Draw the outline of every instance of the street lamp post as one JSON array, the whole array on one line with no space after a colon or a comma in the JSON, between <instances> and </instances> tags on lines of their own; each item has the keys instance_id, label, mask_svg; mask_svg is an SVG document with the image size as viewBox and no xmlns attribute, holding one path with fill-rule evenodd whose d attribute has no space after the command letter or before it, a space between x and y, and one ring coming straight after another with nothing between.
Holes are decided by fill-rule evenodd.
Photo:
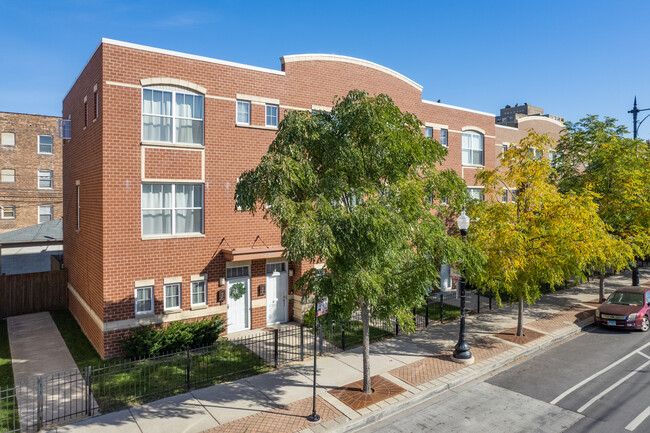
<instances>
[{"instance_id":1,"label":"street lamp post","mask_svg":"<svg viewBox=\"0 0 650 433\"><path fill-rule=\"evenodd\" d=\"M471 353L469 345L466 339L465 325L466 307L466 283L463 275L461 273L461 278L459 282L460 286L460 306L461 310L459 339L456 345L452 356L452 360L459 363L470 364L474 362L474 358ZM457 220L457 225L461 233L464 242L466 242L467 229L468 229L470 222L470 218L463 211Z\"/></svg>"},{"instance_id":2,"label":"street lamp post","mask_svg":"<svg viewBox=\"0 0 650 433\"><path fill-rule=\"evenodd\" d=\"M638 130L641 125L650 115L650 114L646 115L639 123L637 120L639 112L646 111L650 110L650 108L642 109L638 109L636 97L635 97L633 107L633 109L627 112L633 114L633 138L636 140L638 136ZM635 264L632 270L632 286L640 286L638 267L635 258Z\"/></svg>"}]
</instances>

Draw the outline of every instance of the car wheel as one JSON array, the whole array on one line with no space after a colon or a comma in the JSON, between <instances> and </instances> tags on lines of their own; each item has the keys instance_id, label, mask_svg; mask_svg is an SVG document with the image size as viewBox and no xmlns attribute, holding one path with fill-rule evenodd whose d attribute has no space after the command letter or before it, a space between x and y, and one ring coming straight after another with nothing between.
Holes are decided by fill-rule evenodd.
<instances>
[{"instance_id":1,"label":"car wheel","mask_svg":"<svg viewBox=\"0 0 650 433\"><path fill-rule=\"evenodd\" d=\"M648 332L646 331L650 330L650 321L648 318L648 316L644 316L642 322L640 330L643 332Z\"/></svg>"}]
</instances>

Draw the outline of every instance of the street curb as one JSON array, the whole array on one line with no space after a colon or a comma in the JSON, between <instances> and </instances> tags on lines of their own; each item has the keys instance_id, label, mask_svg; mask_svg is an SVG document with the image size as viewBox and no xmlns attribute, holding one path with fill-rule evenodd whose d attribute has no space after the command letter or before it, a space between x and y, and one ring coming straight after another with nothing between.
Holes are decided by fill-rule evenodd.
<instances>
[{"instance_id":1,"label":"street curb","mask_svg":"<svg viewBox=\"0 0 650 433\"><path fill-rule=\"evenodd\" d=\"M477 371L473 371L459 378L444 385L425 390L409 398L404 399L383 409L377 411L351 420L345 424L331 429L325 429L329 432L340 433L353 431L367 425L375 423L382 420L444 392L458 387L529 355L556 343L569 338L581 332L594 324L594 318L589 318L577 323L577 327L569 330L568 332L564 333L533 347L526 348L522 351L484 367ZM433 380L439 380L446 376L442 376ZM463 372L462 368L459 372Z\"/></svg>"}]
</instances>

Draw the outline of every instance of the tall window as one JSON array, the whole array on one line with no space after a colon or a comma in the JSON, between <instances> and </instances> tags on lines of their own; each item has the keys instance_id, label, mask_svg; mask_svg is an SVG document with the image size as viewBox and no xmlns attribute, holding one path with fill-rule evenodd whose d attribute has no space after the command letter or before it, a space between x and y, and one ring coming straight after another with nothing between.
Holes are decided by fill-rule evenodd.
<instances>
[{"instance_id":1,"label":"tall window","mask_svg":"<svg viewBox=\"0 0 650 433\"><path fill-rule=\"evenodd\" d=\"M87 101L84 101L84 127L87 127L88 125L88 105Z\"/></svg>"},{"instance_id":2,"label":"tall window","mask_svg":"<svg viewBox=\"0 0 650 433\"><path fill-rule=\"evenodd\" d=\"M191 306L200 305L204 305L207 303L206 288L206 283L204 279L199 281L192 281L191 286Z\"/></svg>"},{"instance_id":3,"label":"tall window","mask_svg":"<svg viewBox=\"0 0 650 433\"><path fill-rule=\"evenodd\" d=\"M93 95L94 101L93 99L94 113L94 119L98 119L99 113L99 105L98 94L97 90L95 90Z\"/></svg>"},{"instance_id":4,"label":"tall window","mask_svg":"<svg viewBox=\"0 0 650 433\"><path fill-rule=\"evenodd\" d=\"M462 134L462 164L479 165L484 165L484 160L483 154L484 148L483 135L479 133L470 131Z\"/></svg>"},{"instance_id":5,"label":"tall window","mask_svg":"<svg viewBox=\"0 0 650 433\"><path fill-rule=\"evenodd\" d=\"M203 233L203 187L199 184L142 184L142 232L143 236Z\"/></svg>"},{"instance_id":6,"label":"tall window","mask_svg":"<svg viewBox=\"0 0 650 433\"><path fill-rule=\"evenodd\" d=\"M503 191L502 199L502 203L507 203L508 201L508 191L506 190Z\"/></svg>"},{"instance_id":7,"label":"tall window","mask_svg":"<svg viewBox=\"0 0 650 433\"><path fill-rule=\"evenodd\" d=\"M136 314L150 313L153 312L153 286L148 286L146 287L139 287L135 289L135 310Z\"/></svg>"},{"instance_id":8,"label":"tall window","mask_svg":"<svg viewBox=\"0 0 650 433\"><path fill-rule=\"evenodd\" d=\"M4 132L0 134L0 145L5 146L15 146L15 134L11 132Z\"/></svg>"},{"instance_id":9,"label":"tall window","mask_svg":"<svg viewBox=\"0 0 650 433\"><path fill-rule=\"evenodd\" d=\"M53 152L53 137L50 135L39 135L38 138L38 153L47 154L52 154Z\"/></svg>"},{"instance_id":10,"label":"tall window","mask_svg":"<svg viewBox=\"0 0 650 433\"><path fill-rule=\"evenodd\" d=\"M236 118L236 122L239 124L245 124L250 125L251 122L250 117L250 102L246 101L237 101Z\"/></svg>"},{"instance_id":11,"label":"tall window","mask_svg":"<svg viewBox=\"0 0 650 433\"><path fill-rule=\"evenodd\" d=\"M441 135L440 143L444 146L448 146L448 130L446 129L441 129L440 133Z\"/></svg>"},{"instance_id":12,"label":"tall window","mask_svg":"<svg viewBox=\"0 0 650 433\"><path fill-rule=\"evenodd\" d=\"M13 206L5 206L1 207L1 219L15 219L15 207Z\"/></svg>"},{"instance_id":13,"label":"tall window","mask_svg":"<svg viewBox=\"0 0 650 433\"><path fill-rule=\"evenodd\" d=\"M76 185L77 201L77 230L80 230L80 185Z\"/></svg>"},{"instance_id":14,"label":"tall window","mask_svg":"<svg viewBox=\"0 0 650 433\"><path fill-rule=\"evenodd\" d=\"M143 91L143 104L142 137L144 141L192 144L203 144L204 99L202 95L188 93L179 91L159 90L146 87Z\"/></svg>"},{"instance_id":15,"label":"tall window","mask_svg":"<svg viewBox=\"0 0 650 433\"><path fill-rule=\"evenodd\" d=\"M164 309L166 310L181 309L181 283L175 283L171 284L164 285L164 291L165 295L164 300Z\"/></svg>"},{"instance_id":16,"label":"tall window","mask_svg":"<svg viewBox=\"0 0 650 433\"><path fill-rule=\"evenodd\" d=\"M38 206L38 222L39 224L50 221L53 219L53 207L51 206Z\"/></svg>"},{"instance_id":17,"label":"tall window","mask_svg":"<svg viewBox=\"0 0 650 433\"><path fill-rule=\"evenodd\" d=\"M266 107L266 126L278 127L278 112L279 110L277 105L271 105L267 104Z\"/></svg>"},{"instance_id":18,"label":"tall window","mask_svg":"<svg viewBox=\"0 0 650 433\"><path fill-rule=\"evenodd\" d=\"M468 188L468 191L471 198L477 200L483 201L484 199L484 192L482 188Z\"/></svg>"},{"instance_id":19,"label":"tall window","mask_svg":"<svg viewBox=\"0 0 650 433\"><path fill-rule=\"evenodd\" d=\"M425 129L424 136L428 138L431 137L433 137L433 128L431 127L425 127Z\"/></svg>"},{"instance_id":20,"label":"tall window","mask_svg":"<svg viewBox=\"0 0 650 433\"><path fill-rule=\"evenodd\" d=\"M50 170L39 170L38 173L38 189L52 189L53 187L53 172Z\"/></svg>"},{"instance_id":21,"label":"tall window","mask_svg":"<svg viewBox=\"0 0 650 433\"><path fill-rule=\"evenodd\" d=\"M13 169L2 169L1 172L1 182L5 183L6 182L11 183L15 182L15 170Z\"/></svg>"}]
</instances>

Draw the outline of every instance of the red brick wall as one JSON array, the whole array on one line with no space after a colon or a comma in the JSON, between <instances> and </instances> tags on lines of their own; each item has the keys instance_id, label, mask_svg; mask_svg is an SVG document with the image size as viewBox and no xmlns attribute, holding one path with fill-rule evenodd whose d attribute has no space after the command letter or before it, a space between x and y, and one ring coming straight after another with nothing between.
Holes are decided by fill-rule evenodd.
<instances>
[{"instance_id":1,"label":"red brick wall","mask_svg":"<svg viewBox=\"0 0 650 433\"><path fill-rule=\"evenodd\" d=\"M0 169L13 169L15 173L15 183L0 182L0 206L15 206L15 219L0 219L0 233L38 224L38 206L53 206L53 219L62 219L62 150L61 141L58 137L58 117L0 112L0 132L14 133L15 146L0 146ZM38 190L38 170L51 170L53 174L53 189L47 190ZM38 135L49 135L53 137L53 154L39 154Z\"/></svg>"},{"instance_id":2,"label":"red brick wall","mask_svg":"<svg viewBox=\"0 0 650 433\"><path fill-rule=\"evenodd\" d=\"M153 148L145 148L145 178L150 179L197 180L202 178L202 163L201 152L184 150Z\"/></svg>"}]
</instances>

